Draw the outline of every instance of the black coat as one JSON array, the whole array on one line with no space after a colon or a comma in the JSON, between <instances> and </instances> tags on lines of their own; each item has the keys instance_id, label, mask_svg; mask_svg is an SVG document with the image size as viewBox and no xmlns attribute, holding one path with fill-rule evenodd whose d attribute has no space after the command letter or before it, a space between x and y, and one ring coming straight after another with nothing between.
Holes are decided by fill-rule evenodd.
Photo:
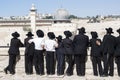
<instances>
[{"instance_id":1,"label":"black coat","mask_svg":"<svg viewBox=\"0 0 120 80\"><path fill-rule=\"evenodd\" d=\"M17 55L20 54L19 47L23 47L24 46L22 42L18 39L16 38L12 38L10 43L10 47L8 51L9 54L13 54Z\"/></svg>"},{"instance_id":2,"label":"black coat","mask_svg":"<svg viewBox=\"0 0 120 80\"><path fill-rule=\"evenodd\" d=\"M91 39L90 40L91 53L90 56L101 57L102 55L101 48L102 47L95 42L98 41L101 43L101 41L102 40L93 38Z\"/></svg>"},{"instance_id":3,"label":"black coat","mask_svg":"<svg viewBox=\"0 0 120 80\"><path fill-rule=\"evenodd\" d=\"M114 54L116 43L116 39L113 35L107 34L103 37L102 50L104 55L105 54L109 53L110 54Z\"/></svg>"},{"instance_id":4,"label":"black coat","mask_svg":"<svg viewBox=\"0 0 120 80\"><path fill-rule=\"evenodd\" d=\"M119 35L116 39L116 45L115 56L118 57L120 56L120 37Z\"/></svg>"},{"instance_id":5,"label":"black coat","mask_svg":"<svg viewBox=\"0 0 120 80\"><path fill-rule=\"evenodd\" d=\"M83 54L87 55L87 49L89 44L89 40L88 36L87 36L83 34L78 34L80 35L76 35L73 40L74 50L75 54Z\"/></svg>"},{"instance_id":6,"label":"black coat","mask_svg":"<svg viewBox=\"0 0 120 80\"><path fill-rule=\"evenodd\" d=\"M63 45L64 51L63 49L64 53L65 54L73 54L73 47L72 40L68 38L64 38L66 39L63 39Z\"/></svg>"},{"instance_id":7,"label":"black coat","mask_svg":"<svg viewBox=\"0 0 120 80\"><path fill-rule=\"evenodd\" d=\"M65 53L64 52L63 42L58 42L58 47L56 49L56 54L60 55Z\"/></svg>"},{"instance_id":8,"label":"black coat","mask_svg":"<svg viewBox=\"0 0 120 80\"><path fill-rule=\"evenodd\" d=\"M29 37L24 40L25 51L25 55L33 55L34 54L34 50L35 46L33 42L32 43L28 43L29 40L33 38L31 37Z\"/></svg>"}]
</instances>

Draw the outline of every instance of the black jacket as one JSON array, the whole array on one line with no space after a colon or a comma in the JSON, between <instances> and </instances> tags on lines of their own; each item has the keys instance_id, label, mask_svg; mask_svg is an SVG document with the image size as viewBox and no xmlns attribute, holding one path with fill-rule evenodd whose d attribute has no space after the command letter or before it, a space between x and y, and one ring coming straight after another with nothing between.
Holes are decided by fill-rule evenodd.
<instances>
[{"instance_id":1,"label":"black jacket","mask_svg":"<svg viewBox=\"0 0 120 80\"><path fill-rule=\"evenodd\" d=\"M56 54L62 55L60 54L65 54L64 51L63 46L63 42L58 42L58 47L56 49Z\"/></svg>"},{"instance_id":2,"label":"black jacket","mask_svg":"<svg viewBox=\"0 0 120 80\"><path fill-rule=\"evenodd\" d=\"M101 49L101 45L99 45L95 42L98 41L101 43L101 41L102 40L93 38L91 39L90 40L91 53L90 56L101 57L102 55Z\"/></svg>"},{"instance_id":3,"label":"black jacket","mask_svg":"<svg viewBox=\"0 0 120 80\"><path fill-rule=\"evenodd\" d=\"M33 38L31 37L29 37L24 40L25 51L25 55L33 55L34 54L34 50L35 46L33 42L32 43L28 43L29 40Z\"/></svg>"},{"instance_id":4,"label":"black jacket","mask_svg":"<svg viewBox=\"0 0 120 80\"><path fill-rule=\"evenodd\" d=\"M115 56L118 57L120 56L120 37L119 35L116 39L116 45Z\"/></svg>"},{"instance_id":5,"label":"black jacket","mask_svg":"<svg viewBox=\"0 0 120 80\"><path fill-rule=\"evenodd\" d=\"M75 54L82 54L87 55L87 49L89 44L89 40L88 36L87 36L83 34L78 34L80 35L76 35L73 40L74 50Z\"/></svg>"},{"instance_id":6,"label":"black jacket","mask_svg":"<svg viewBox=\"0 0 120 80\"><path fill-rule=\"evenodd\" d=\"M63 39L63 42L64 54L73 54L73 47L72 40L68 38L64 38L66 39Z\"/></svg>"},{"instance_id":7,"label":"black jacket","mask_svg":"<svg viewBox=\"0 0 120 80\"><path fill-rule=\"evenodd\" d=\"M116 42L116 40L114 36L109 34L106 34L103 38L102 48L103 54L107 54L108 53L113 55L115 50Z\"/></svg>"},{"instance_id":8,"label":"black jacket","mask_svg":"<svg viewBox=\"0 0 120 80\"><path fill-rule=\"evenodd\" d=\"M8 51L9 54L13 54L17 55L20 54L19 47L23 47L24 46L22 42L18 39L16 38L12 38L10 43L10 47Z\"/></svg>"}]
</instances>

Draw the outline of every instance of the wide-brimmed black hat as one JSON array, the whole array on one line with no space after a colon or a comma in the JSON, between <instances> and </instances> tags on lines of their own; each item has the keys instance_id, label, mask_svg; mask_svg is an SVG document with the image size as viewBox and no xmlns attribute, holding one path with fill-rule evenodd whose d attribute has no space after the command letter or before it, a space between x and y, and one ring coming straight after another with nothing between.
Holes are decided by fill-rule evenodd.
<instances>
[{"instance_id":1,"label":"wide-brimmed black hat","mask_svg":"<svg viewBox=\"0 0 120 80\"><path fill-rule=\"evenodd\" d=\"M97 38L98 36L97 32L93 31L92 30L91 34L93 38Z\"/></svg>"},{"instance_id":2,"label":"wide-brimmed black hat","mask_svg":"<svg viewBox=\"0 0 120 80\"><path fill-rule=\"evenodd\" d=\"M13 35L11 36L15 37L19 37L21 35L17 32L15 32L11 34Z\"/></svg>"},{"instance_id":3,"label":"wide-brimmed black hat","mask_svg":"<svg viewBox=\"0 0 120 80\"><path fill-rule=\"evenodd\" d=\"M114 33L112 28L110 27L108 28L106 28L107 33Z\"/></svg>"},{"instance_id":4,"label":"wide-brimmed black hat","mask_svg":"<svg viewBox=\"0 0 120 80\"><path fill-rule=\"evenodd\" d=\"M60 35L57 37L55 38L59 41L62 41L62 36Z\"/></svg>"},{"instance_id":5,"label":"wide-brimmed black hat","mask_svg":"<svg viewBox=\"0 0 120 80\"><path fill-rule=\"evenodd\" d=\"M69 31L64 31L65 36L67 37L71 37L72 35L73 34Z\"/></svg>"},{"instance_id":6,"label":"wide-brimmed black hat","mask_svg":"<svg viewBox=\"0 0 120 80\"><path fill-rule=\"evenodd\" d=\"M80 34L81 33L86 33L85 30L85 28L83 26L82 28L78 28Z\"/></svg>"},{"instance_id":7,"label":"wide-brimmed black hat","mask_svg":"<svg viewBox=\"0 0 120 80\"><path fill-rule=\"evenodd\" d=\"M120 28L116 30L118 31L117 32L120 34Z\"/></svg>"},{"instance_id":8,"label":"wide-brimmed black hat","mask_svg":"<svg viewBox=\"0 0 120 80\"><path fill-rule=\"evenodd\" d=\"M37 30L36 33L38 37L44 37L44 32L41 30Z\"/></svg>"},{"instance_id":9,"label":"wide-brimmed black hat","mask_svg":"<svg viewBox=\"0 0 120 80\"><path fill-rule=\"evenodd\" d=\"M31 33L33 32L29 32L25 35L28 36L33 36L35 35Z\"/></svg>"},{"instance_id":10,"label":"wide-brimmed black hat","mask_svg":"<svg viewBox=\"0 0 120 80\"><path fill-rule=\"evenodd\" d=\"M48 32L48 34L47 34L50 39L55 39L55 34L52 32Z\"/></svg>"}]
</instances>

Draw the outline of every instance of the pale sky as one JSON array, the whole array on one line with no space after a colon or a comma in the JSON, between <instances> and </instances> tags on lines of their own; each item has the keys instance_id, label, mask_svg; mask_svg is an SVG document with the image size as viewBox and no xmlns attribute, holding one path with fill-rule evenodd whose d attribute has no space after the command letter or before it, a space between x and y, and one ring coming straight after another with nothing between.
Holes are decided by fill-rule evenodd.
<instances>
[{"instance_id":1,"label":"pale sky","mask_svg":"<svg viewBox=\"0 0 120 80\"><path fill-rule=\"evenodd\" d=\"M55 13L56 10L62 7L63 8L64 8L70 12L68 13L81 17L91 16L100 15L120 15L120 0L1 0L0 3L0 15L1 17L8 16L24 16L28 14L29 13L29 9L31 8L32 3L34 3L38 13Z\"/></svg>"}]
</instances>

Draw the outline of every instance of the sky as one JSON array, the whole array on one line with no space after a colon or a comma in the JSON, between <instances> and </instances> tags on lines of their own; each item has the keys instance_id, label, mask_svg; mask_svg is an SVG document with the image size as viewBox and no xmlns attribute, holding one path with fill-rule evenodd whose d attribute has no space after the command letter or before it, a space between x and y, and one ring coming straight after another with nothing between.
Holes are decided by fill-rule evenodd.
<instances>
[{"instance_id":1,"label":"sky","mask_svg":"<svg viewBox=\"0 0 120 80\"><path fill-rule=\"evenodd\" d=\"M66 9L71 14L81 17L91 16L92 18L92 16L101 15L105 16L106 15L120 15L120 0L1 0L0 3L0 17L11 16L23 16L28 15L30 9L33 3L34 5L35 3L35 6L37 10L38 13L51 13L51 14L56 12L57 9L62 8Z\"/></svg>"}]
</instances>

